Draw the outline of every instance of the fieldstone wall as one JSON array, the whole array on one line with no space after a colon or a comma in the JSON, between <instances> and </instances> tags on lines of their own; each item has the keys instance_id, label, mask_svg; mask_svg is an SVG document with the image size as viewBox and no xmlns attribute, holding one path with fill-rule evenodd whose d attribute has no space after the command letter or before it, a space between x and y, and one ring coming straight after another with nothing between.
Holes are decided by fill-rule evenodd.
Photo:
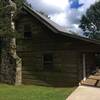
<instances>
[{"instance_id":1,"label":"fieldstone wall","mask_svg":"<svg viewBox=\"0 0 100 100\"><path fill-rule=\"evenodd\" d=\"M1 58L1 63L0 76L0 80L2 83L6 83L10 84L19 85L21 84L21 82L22 78L21 80L22 74L21 76L22 63L21 59L17 56L16 51L16 39L14 38L3 38L2 43Z\"/></svg>"}]
</instances>

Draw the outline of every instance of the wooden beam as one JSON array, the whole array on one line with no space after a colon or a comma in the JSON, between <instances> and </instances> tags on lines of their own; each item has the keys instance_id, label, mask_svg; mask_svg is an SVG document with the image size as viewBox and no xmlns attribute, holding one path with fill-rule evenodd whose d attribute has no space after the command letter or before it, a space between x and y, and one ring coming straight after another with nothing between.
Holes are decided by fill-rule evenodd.
<instances>
[{"instance_id":1,"label":"wooden beam","mask_svg":"<svg viewBox=\"0 0 100 100\"><path fill-rule=\"evenodd\" d=\"M83 53L83 79L85 82L86 78L86 55L87 54Z\"/></svg>"}]
</instances>

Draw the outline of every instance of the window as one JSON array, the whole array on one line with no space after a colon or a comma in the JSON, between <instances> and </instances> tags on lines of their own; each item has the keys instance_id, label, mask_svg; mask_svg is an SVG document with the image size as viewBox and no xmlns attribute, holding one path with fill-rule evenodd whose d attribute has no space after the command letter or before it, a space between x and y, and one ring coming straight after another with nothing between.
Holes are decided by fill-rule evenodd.
<instances>
[{"instance_id":1,"label":"window","mask_svg":"<svg viewBox=\"0 0 100 100\"><path fill-rule=\"evenodd\" d=\"M27 38L32 38L32 34L31 27L29 24L25 24L27 25L24 25L24 37Z\"/></svg>"},{"instance_id":2,"label":"window","mask_svg":"<svg viewBox=\"0 0 100 100\"><path fill-rule=\"evenodd\" d=\"M44 70L49 71L53 70L53 55L51 54L44 54L43 59Z\"/></svg>"}]
</instances>

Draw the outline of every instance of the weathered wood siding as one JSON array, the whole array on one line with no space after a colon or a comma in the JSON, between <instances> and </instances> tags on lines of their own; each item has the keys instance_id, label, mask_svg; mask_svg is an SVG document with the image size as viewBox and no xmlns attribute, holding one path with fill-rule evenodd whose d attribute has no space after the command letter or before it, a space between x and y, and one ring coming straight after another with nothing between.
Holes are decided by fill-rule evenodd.
<instances>
[{"instance_id":1,"label":"weathered wood siding","mask_svg":"<svg viewBox=\"0 0 100 100\"><path fill-rule=\"evenodd\" d=\"M21 50L18 50L19 55L22 59L23 63L23 83L34 83L35 80L38 83L46 84L51 85L56 85L54 86L61 85L74 85L78 83L78 70L80 58L79 53L76 51L64 49L67 47L67 45L66 46L62 43L55 41L56 42L51 42L55 40L52 40L52 41L48 39L46 42L39 42L41 39L37 41L37 42L33 40L29 40L25 39L26 40L18 40L18 45L22 46L20 47L22 48L17 47ZM43 55L46 53L52 53L53 55L53 63L54 69L50 71L45 71L43 64ZM66 42L66 45L67 43L69 48L70 46L70 42Z\"/></svg>"},{"instance_id":2,"label":"weathered wood siding","mask_svg":"<svg viewBox=\"0 0 100 100\"><path fill-rule=\"evenodd\" d=\"M25 84L37 84L51 86L60 86L75 85L77 84L78 86L78 83L82 78L82 55L83 52L94 52L96 48L95 47L94 49L95 45L79 40L67 37L64 36L60 34L54 33L44 25L40 22L34 17L30 15L25 12L21 15L21 19L17 20L16 23L16 30L20 33L18 34L19 38L17 40L17 52L22 59L23 63L23 73L22 77L24 85ZM43 59L43 55L47 53L51 53L53 56L53 69L49 71L46 71L44 68ZM26 24L30 24L32 29L32 38L30 39L25 39L23 29L24 31L24 25Z\"/></svg>"},{"instance_id":3,"label":"weathered wood siding","mask_svg":"<svg viewBox=\"0 0 100 100\"><path fill-rule=\"evenodd\" d=\"M23 63L23 79L23 83L26 84L31 84L31 83L35 84L39 84L51 86L61 86L70 85L74 85L78 84L78 72L79 62L78 64L80 57L79 59L79 54L78 52L73 50L71 41L68 39L67 39L61 35L57 34L54 33L42 24L36 19L30 16L27 15L22 18L24 19L19 20L16 25L16 29L19 33L19 37L20 37L17 41L17 51L19 55L22 59ZM53 69L49 71L47 71L44 69L43 62L43 55L47 53L52 53L53 57ZM24 27L23 26L27 23L31 25L32 29L32 39L24 39L23 31ZM69 49L66 49L67 48Z\"/></svg>"}]
</instances>

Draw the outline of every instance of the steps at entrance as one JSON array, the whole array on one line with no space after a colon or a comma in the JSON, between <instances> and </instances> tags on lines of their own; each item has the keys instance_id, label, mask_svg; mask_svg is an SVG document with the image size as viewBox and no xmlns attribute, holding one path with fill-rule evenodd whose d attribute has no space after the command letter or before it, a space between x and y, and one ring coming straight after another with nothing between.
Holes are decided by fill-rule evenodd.
<instances>
[{"instance_id":1,"label":"steps at entrance","mask_svg":"<svg viewBox=\"0 0 100 100\"><path fill-rule=\"evenodd\" d=\"M91 75L87 78L90 79L91 79L94 80L92 79L96 80L100 80L100 76L99 76L95 74L96 75Z\"/></svg>"},{"instance_id":2,"label":"steps at entrance","mask_svg":"<svg viewBox=\"0 0 100 100\"><path fill-rule=\"evenodd\" d=\"M94 75L90 75L85 81L83 79L80 83L81 85L90 86L96 87L100 87L100 72L95 73Z\"/></svg>"},{"instance_id":3,"label":"steps at entrance","mask_svg":"<svg viewBox=\"0 0 100 100\"><path fill-rule=\"evenodd\" d=\"M82 85L91 86L95 86L96 82L96 80L90 79L86 79L84 82L82 79L81 84Z\"/></svg>"}]
</instances>

